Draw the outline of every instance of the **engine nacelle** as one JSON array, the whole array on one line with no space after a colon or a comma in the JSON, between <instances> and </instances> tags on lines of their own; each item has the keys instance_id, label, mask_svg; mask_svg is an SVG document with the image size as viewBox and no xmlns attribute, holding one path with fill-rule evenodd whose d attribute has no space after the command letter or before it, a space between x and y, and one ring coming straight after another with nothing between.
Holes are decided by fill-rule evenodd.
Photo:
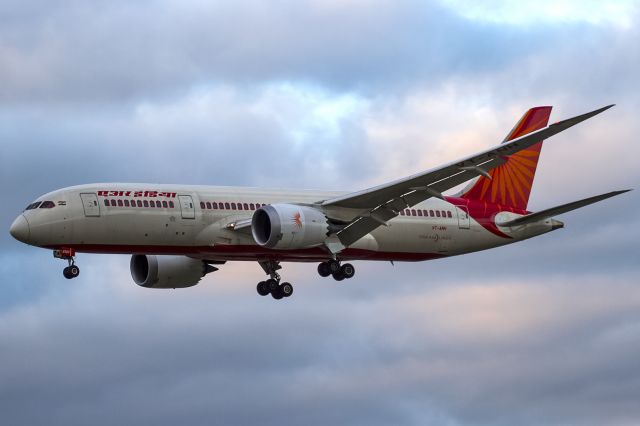
<instances>
[{"instance_id":1,"label":"engine nacelle","mask_svg":"<svg viewBox=\"0 0 640 426\"><path fill-rule=\"evenodd\" d=\"M135 283L143 287L152 288L184 288L194 286L208 273L217 270L203 261L182 256L132 255L130 262L130 268L132 277Z\"/></svg>"},{"instance_id":2,"label":"engine nacelle","mask_svg":"<svg viewBox=\"0 0 640 426\"><path fill-rule=\"evenodd\" d=\"M278 249L297 249L313 247L320 245L326 240L329 227L326 216L320 211L312 207L289 204L274 204L261 207L254 212L251 225L253 237L257 244L264 247Z\"/></svg>"}]
</instances>

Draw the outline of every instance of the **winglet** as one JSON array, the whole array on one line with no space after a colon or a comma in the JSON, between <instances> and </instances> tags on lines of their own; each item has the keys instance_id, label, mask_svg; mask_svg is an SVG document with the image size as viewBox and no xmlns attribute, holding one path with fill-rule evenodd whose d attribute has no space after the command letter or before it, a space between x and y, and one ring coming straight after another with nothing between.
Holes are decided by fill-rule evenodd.
<instances>
[{"instance_id":1,"label":"winglet","mask_svg":"<svg viewBox=\"0 0 640 426\"><path fill-rule=\"evenodd\" d=\"M610 105L603 107L581 115L564 120L557 122L552 124L552 126L565 126L568 128L580 123L581 122L593 117L615 106L615 104L610 104Z\"/></svg>"}]
</instances>

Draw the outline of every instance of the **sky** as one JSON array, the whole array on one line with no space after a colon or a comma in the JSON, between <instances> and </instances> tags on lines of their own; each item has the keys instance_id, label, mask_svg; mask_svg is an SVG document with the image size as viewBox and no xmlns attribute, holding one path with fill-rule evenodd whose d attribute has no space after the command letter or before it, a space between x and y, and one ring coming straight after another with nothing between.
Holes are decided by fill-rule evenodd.
<instances>
[{"instance_id":1,"label":"sky","mask_svg":"<svg viewBox=\"0 0 640 426\"><path fill-rule=\"evenodd\" d=\"M533 211L613 190L639 187L640 170L637 166L640 98L640 3L563 0L526 2L445 0L431 2L404 0L145 1L5 0L0 6L0 179L5 190L0 214L0 352L0 411L5 425L213 424L514 425L628 425L640 423L640 253L640 200L637 190L560 217L566 228L507 248L421 263L356 262L357 275L346 283L319 278L315 264L285 264L282 275L296 287L294 297L279 302L256 295L255 284L265 276L257 263L228 263L193 288L167 291L138 288L130 277L127 256L79 254L80 277L69 282L62 277L63 264L48 252L13 241L7 230L13 220L35 197L60 187L93 182L144 182L358 190L430 168L497 144L530 106L553 105L552 122L614 103L616 107L545 142L529 206Z\"/></svg>"}]
</instances>

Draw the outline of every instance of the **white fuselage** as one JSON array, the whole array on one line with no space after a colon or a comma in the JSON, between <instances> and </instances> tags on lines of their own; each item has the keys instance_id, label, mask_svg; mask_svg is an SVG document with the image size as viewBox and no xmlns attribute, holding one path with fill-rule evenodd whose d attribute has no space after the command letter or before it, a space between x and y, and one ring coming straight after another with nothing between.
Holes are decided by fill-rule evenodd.
<instances>
[{"instance_id":1,"label":"white fuselage","mask_svg":"<svg viewBox=\"0 0 640 426\"><path fill-rule=\"evenodd\" d=\"M234 225L251 218L255 209L264 204L285 203L311 204L342 194L338 192L271 190L252 188L113 183L76 186L63 189L39 197L37 201L52 201L55 207L25 210L16 221L24 222L21 240L29 244L52 249L72 248L77 252L187 255L191 257L212 260L242 260L319 261L328 257L327 251L321 247L292 250L267 249L256 244L250 232L234 229ZM341 259L417 261L472 252L511 243L553 230L551 222L546 221L514 229L501 227L498 232L492 232L480 222L494 220L499 215L518 216L508 212L495 212L489 217L478 218L470 215L467 207L436 198L421 203L360 239L340 254Z\"/></svg>"}]
</instances>

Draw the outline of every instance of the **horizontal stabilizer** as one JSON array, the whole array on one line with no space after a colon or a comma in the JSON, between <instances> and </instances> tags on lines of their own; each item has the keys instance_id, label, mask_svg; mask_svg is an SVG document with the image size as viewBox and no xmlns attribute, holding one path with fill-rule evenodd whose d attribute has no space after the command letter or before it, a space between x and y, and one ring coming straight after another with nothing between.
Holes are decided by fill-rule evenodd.
<instances>
[{"instance_id":1,"label":"horizontal stabilizer","mask_svg":"<svg viewBox=\"0 0 640 426\"><path fill-rule=\"evenodd\" d=\"M514 219L506 222L498 223L499 226L506 227L520 226L539 221L589 205L626 192L631 190L621 190L619 191L615 191L581 200L558 206Z\"/></svg>"}]
</instances>

